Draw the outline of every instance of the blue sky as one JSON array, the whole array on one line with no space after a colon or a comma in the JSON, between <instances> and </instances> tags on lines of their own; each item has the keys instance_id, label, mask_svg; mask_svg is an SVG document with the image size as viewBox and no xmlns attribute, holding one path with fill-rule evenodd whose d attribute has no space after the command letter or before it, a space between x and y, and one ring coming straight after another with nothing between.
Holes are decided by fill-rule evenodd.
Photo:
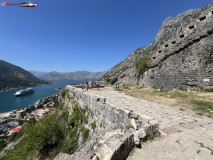
<instances>
[{"instance_id":1,"label":"blue sky","mask_svg":"<svg viewBox=\"0 0 213 160\"><path fill-rule=\"evenodd\" d=\"M0 59L4 60L28 70L45 71L58 71L62 72L82 70L95 71L100 71L107 70L126 58L131 52L140 47L145 46L153 42L156 35L164 19L171 16L173 17L187 10L192 9L199 8L213 2L212 0L146 0L148 1L138 0L52 0L31 0L39 5L35 8L24 8L16 6L0 6L0 13L1 17L0 26ZM20 0L8 0L8 2L23 2ZM2 4L5 0L0 0Z\"/></svg>"}]
</instances>

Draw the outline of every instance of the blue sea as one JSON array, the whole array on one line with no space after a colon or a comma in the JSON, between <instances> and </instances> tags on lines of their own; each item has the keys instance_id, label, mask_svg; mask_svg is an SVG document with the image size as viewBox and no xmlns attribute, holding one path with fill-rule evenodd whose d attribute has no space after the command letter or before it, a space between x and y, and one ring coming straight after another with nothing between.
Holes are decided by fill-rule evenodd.
<instances>
[{"instance_id":1,"label":"blue sea","mask_svg":"<svg viewBox=\"0 0 213 160\"><path fill-rule=\"evenodd\" d=\"M60 90L55 90L56 88L60 88L66 85L70 84L74 84L83 83L83 81L58 81L54 84L50 84L41 86L33 86L30 88L34 88L35 93L23 96L18 97L14 96L15 92L21 89L5 92L0 93L0 113L14 110L15 109L21 109L33 104L37 101L41 99L49 96L60 92ZM29 88L27 87L23 88L22 89L24 89Z\"/></svg>"}]
</instances>

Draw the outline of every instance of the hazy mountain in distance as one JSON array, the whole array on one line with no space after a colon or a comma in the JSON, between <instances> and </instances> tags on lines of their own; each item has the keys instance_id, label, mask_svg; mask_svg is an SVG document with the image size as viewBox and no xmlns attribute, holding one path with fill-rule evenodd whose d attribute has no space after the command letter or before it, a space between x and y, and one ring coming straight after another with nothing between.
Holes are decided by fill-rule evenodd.
<instances>
[{"instance_id":1,"label":"hazy mountain in distance","mask_svg":"<svg viewBox=\"0 0 213 160\"><path fill-rule=\"evenodd\" d=\"M104 72L94 72L84 71L68 72L61 72L51 71L53 72L49 72L43 75L35 74L35 72L30 72L33 73L34 73L34 75L43 80L50 81L55 81L68 80L72 81L81 80L89 79L87 80L98 80L106 73Z\"/></svg>"},{"instance_id":2,"label":"hazy mountain in distance","mask_svg":"<svg viewBox=\"0 0 213 160\"><path fill-rule=\"evenodd\" d=\"M31 72L34 76L39 77L43 76L49 73L50 72L38 71L28 71Z\"/></svg>"}]
</instances>

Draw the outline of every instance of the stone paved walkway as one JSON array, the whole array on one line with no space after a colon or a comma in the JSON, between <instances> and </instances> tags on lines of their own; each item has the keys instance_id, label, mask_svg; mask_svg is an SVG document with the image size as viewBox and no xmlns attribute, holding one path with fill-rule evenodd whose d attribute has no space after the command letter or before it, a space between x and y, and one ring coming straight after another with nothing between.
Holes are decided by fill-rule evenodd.
<instances>
[{"instance_id":1,"label":"stone paved walkway","mask_svg":"<svg viewBox=\"0 0 213 160\"><path fill-rule=\"evenodd\" d=\"M197 115L183 111L179 111L177 108L165 105L160 103L143 100L133 97L124 94L116 91L112 90L112 88L104 88L106 89L94 90L86 92L87 94L98 95L106 98L106 102L113 105L118 108L122 108L132 110L143 117L149 117L150 119L158 121L160 125L160 131L162 132L162 136L153 140L154 141L149 141L143 144L141 149L136 148L130 155L127 160L174 160L172 159L181 160L213 160L213 120L205 117L201 117Z\"/></svg>"}]
</instances>

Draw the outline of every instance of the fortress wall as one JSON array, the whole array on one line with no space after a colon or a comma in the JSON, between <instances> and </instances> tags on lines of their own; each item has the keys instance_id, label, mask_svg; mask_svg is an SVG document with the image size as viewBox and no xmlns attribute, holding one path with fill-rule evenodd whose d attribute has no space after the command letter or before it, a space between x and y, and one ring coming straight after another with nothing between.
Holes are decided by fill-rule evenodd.
<instances>
[{"instance_id":1,"label":"fortress wall","mask_svg":"<svg viewBox=\"0 0 213 160\"><path fill-rule=\"evenodd\" d=\"M211 7L200 14L198 18L194 20L186 26L181 26L177 29L177 33L176 37L167 41L160 45L151 58L151 67L142 75L135 76L133 73L135 68L133 67L124 74L133 76L125 76L118 79L123 82L129 84L155 87L170 88L180 88L180 87L192 89L209 88L213 88L213 61L211 55L205 52L207 52L204 47L209 44L213 44L212 40L213 38L213 7Z\"/></svg>"},{"instance_id":2,"label":"fortress wall","mask_svg":"<svg viewBox=\"0 0 213 160\"><path fill-rule=\"evenodd\" d=\"M92 96L86 93L87 92L82 92L81 88L77 88L70 85L66 86L69 91L70 98L65 98L64 102L71 115L72 109L73 102L83 109L87 106L88 107L87 112L88 124L84 127L89 128L90 132L90 140L81 146L79 148L73 155L63 154L65 153L61 153L53 160L80 160L84 159L117 160L125 160L129 153L135 146L139 144L142 139L146 136L146 133L157 133L159 127L158 123L149 119L142 117L136 113L126 110L117 107L107 103L107 99L103 97ZM94 122L96 123L96 127L92 129L90 124ZM135 127L132 128L126 128L131 125Z\"/></svg>"}]
</instances>

